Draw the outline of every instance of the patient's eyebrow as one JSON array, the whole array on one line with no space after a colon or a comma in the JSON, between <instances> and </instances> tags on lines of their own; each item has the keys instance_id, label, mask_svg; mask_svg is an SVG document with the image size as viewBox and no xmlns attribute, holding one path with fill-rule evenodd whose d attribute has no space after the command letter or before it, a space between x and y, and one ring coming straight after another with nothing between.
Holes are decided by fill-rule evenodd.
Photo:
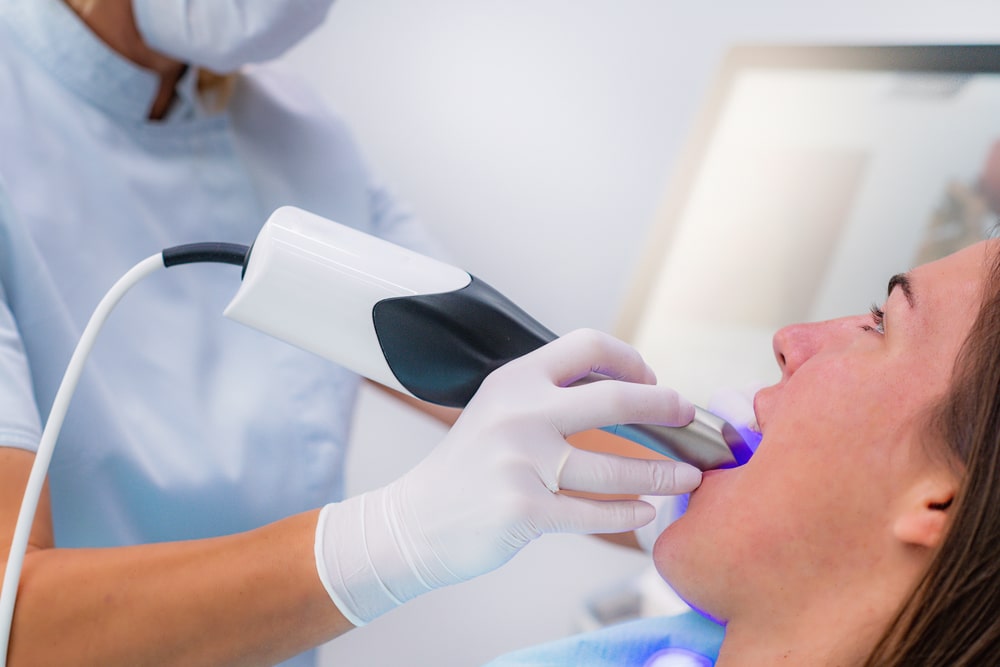
<instances>
[{"instance_id":1,"label":"patient's eyebrow","mask_svg":"<svg viewBox=\"0 0 1000 667\"><path fill-rule=\"evenodd\" d=\"M905 297L910 307L914 308L914 297L911 282L908 274L896 274L889 279L887 291L887 295L890 295L897 286L901 288Z\"/></svg>"}]
</instances>

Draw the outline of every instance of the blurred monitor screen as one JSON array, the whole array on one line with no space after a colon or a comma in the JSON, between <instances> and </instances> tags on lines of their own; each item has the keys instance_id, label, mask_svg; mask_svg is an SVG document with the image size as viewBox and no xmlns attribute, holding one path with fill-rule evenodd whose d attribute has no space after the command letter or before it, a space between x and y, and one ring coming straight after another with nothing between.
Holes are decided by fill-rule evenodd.
<instances>
[{"instance_id":1,"label":"blurred monitor screen","mask_svg":"<svg viewBox=\"0 0 1000 667\"><path fill-rule=\"evenodd\" d=\"M771 350L771 335L785 324L866 312L872 303L883 303L889 276L947 254L989 234L1000 216L1000 46L736 47L728 54L668 193L662 217L655 224L639 276L629 296L618 333L641 349L664 383L676 387L697 402L706 402L717 388L774 382L779 375Z\"/></svg>"}]
</instances>

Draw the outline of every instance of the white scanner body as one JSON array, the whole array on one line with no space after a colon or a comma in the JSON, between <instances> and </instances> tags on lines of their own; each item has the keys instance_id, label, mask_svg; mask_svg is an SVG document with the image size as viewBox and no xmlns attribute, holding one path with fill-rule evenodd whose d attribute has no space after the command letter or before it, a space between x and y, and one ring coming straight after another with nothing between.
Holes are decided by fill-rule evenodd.
<instances>
[{"instance_id":1,"label":"white scanner body","mask_svg":"<svg viewBox=\"0 0 1000 667\"><path fill-rule=\"evenodd\" d=\"M297 208L285 206L274 211L253 243L242 284L223 314L232 319L321 356L388 387L409 394L390 368L380 345L372 316L375 305L387 299L457 291L469 285L472 279L468 272Z\"/></svg>"}]
</instances>

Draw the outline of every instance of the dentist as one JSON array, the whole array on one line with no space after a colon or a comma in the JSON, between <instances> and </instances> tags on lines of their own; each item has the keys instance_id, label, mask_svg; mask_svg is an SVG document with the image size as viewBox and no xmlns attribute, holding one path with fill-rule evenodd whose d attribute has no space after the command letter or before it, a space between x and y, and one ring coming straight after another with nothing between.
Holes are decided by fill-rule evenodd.
<instances>
[{"instance_id":1,"label":"dentist","mask_svg":"<svg viewBox=\"0 0 1000 667\"><path fill-rule=\"evenodd\" d=\"M595 502L561 492L683 494L699 484L700 473L684 464L630 460L573 449L564 439L570 433L616 422L688 423L694 410L671 390L655 385L651 372L632 349L598 332L573 333L492 374L441 444L414 469L382 489L344 500L343 465L357 377L221 318L233 282L213 275L230 267L196 266L148 279L124 300L101 334L67 416L25 560L9 651L9 664L135 665L316 664L313 648L431 589L463 581L500 566L542 533L630 531L652 519L652 508L638 500ZM272 209L291 203L430 255L436 250L421 226L373 179L346 127L310 91L269 66L244 66L282 53L323 19L331 2L299 0L34 0L0 3L0 205L0 543L7 545L43 423L69 356L94 305L117 278L152 250L193 241L251 239ZM609 377L605 382L568 386L593 371Z\"/></svg>"}]
</instances>

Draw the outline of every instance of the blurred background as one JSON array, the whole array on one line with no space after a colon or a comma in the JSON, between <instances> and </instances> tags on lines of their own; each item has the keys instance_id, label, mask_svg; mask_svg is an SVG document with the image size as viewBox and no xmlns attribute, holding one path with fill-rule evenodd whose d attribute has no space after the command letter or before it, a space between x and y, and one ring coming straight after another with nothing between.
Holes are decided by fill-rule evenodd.
<instances>
[{"instance_id":1,"label":"blurred background","mask_svg":"<svg viewBox=\"0 0 1000 667\"><path fill-rule=\"evenodd\" d=\"M506 2L443 0L337 0L326 24L279 63L313 85L352 127L374 170L444 243L455 263L489 282L558 334L583 326L615 331L678 156L725 50L732 43L1000 43L1000 8L994 0L841 0L835 3L774 0L683 3L672 0L512 0ZM323 648L323 665L478 665L503 652L559 637L585 627L587 602L623 588L649 571L649 557L583 537L544 537L501 570L464 585L436 591ZM444 433L436 423L386 404L388 399L367 390L359 403L348 474L350 494L390 481L417 462Z\"/></svg>"}]
</instances>

